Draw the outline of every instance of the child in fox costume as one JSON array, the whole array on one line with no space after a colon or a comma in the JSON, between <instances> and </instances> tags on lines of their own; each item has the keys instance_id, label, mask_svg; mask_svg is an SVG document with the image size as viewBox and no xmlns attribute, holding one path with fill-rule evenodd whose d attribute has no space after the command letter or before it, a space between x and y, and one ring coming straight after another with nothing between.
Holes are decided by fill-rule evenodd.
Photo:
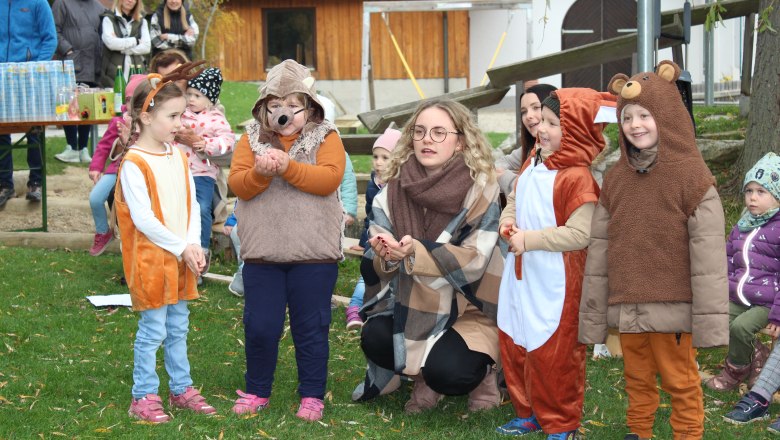
<instances>
[{"instance_id":1,"label":"child in fox costume","mask_svg":"<svg viewBox=\"0 0 780 440\"><path fill-rule=\"evenodd\" d=\"M578 312L587 247L589 242L591 217L600 191L588 167L605 146L602 131L606 122L614 121L615 96L582 87L556 90L544 100L536 150L526 162L501 217L500 232L510 245L500 289L498 313L499 341L506 383L517 417L496 430L506 435L521 435L540 430L548 434L548 440L573 439L579 427L583 404L585 379L585 346L577 342Z\"/></svg>"}]
</instances>

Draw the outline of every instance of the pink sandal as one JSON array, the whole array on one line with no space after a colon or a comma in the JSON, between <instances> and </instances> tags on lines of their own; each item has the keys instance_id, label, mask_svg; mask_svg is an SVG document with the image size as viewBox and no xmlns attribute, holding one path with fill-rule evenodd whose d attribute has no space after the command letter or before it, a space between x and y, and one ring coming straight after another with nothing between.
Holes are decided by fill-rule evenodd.
<instances>
[{"instance_id":1,"label":"pink sandal","mask_svg":"<svg viewBox=\"0 0 780 440\"><path fill-rule=\"evenodd\" d=\"M184 393L176 396L171 393L169 396L171 405L178 408L187 409L191 410L197 413L201 413L207 415L212 415L216 413L216 409L206 403L205 399L195 387L187 387Z\"/></svg>"}]
</instances>

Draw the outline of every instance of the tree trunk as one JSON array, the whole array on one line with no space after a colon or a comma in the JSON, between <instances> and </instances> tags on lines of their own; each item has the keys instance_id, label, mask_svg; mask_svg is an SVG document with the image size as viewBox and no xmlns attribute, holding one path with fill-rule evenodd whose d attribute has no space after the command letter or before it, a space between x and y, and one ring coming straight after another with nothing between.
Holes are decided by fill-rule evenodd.
<instances>
[{"instance_id":1,"label":"tree trunk","mask_svg":"<svg viewBox=\"0 0 780 440\"><path fill-rule=\"evenodd\" d=\"M202 37L201 38L201 59L206 60L206 45L209 29L218 6L220 2L219 0L213 0L213 2Z\"/></svg>"},{"instance_id":2,"label":"tree trunk","mask_svg":"<svg viewBox=\"0 0 780 440\"><path fill-rule=\"evenodd\" d=\"M752 87L752 92L745 143L745 147L740 158L739 168L743 176L762 156L771 151L780 151L780 88L778 84L780 80L780 5L776 4L769 16L772 25L778 32L767 30L760 32L757 36L757 48ZM764 10L773 2L770 0L760 0L759 12ZM745 25L753 26L752 22Z\"/></svg>"}]
</instances>

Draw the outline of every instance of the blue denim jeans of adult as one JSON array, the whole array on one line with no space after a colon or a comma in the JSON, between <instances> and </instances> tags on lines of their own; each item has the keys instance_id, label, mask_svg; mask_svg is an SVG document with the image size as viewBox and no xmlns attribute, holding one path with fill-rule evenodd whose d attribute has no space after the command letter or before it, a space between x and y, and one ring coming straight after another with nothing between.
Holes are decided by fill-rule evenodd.
<instances>
[{"instance_id":1,"label":"blue denim jeans of adult","mask_svg":"<svg viewBox=\"0 0 780 440\"><path fill-rule=\"evenodd\" d=\"M96 233L101 234L105 234L109 228L106 207L106 202L110 194L114 189L117 177L117 174L103 174L95 185L90 193L89 200L95 226Z\"/></svg>"},{"instance_id":2,"label":"blue denim jeans of adult","mask_svg":"<svg viewBox=\"0 0 780 440\"><path fill-rule=\"evenodd\" d=\"M365 283L362 275L358 280L355 287L354 291L349 304L349 307L355 306L362 307L365 290Z\"/></svg>"},{"instance_id":3,"label":"blue denim jeans of adult","mask_svg":"<svg viewBox=\"0 0 780 440\"><path fill-rule=\"evenodd\" d=\"M159 384L159 378L155 370L157 349L164 344L164 365L169 377L169 390L175 395L181 394L193 383L190 374L190 366L187 354L187 338L189 319L188 301L180 300L178 303L140 312L140 317L134 345L134 362L132 396L138 400L148 394L158 394Z\"/></svg>"},{"instance_id":4,"label":"blue denim jeans of adult","mask_svg":"<svg viewBox=\"0 0 780 440\"><path fill-rule=\"evenodd\" d=\"M0 135L0 187L5 188L14 188L13 177L13 162L12 149L5 147L10 147L11 143L11 135ZM40 148L27 148L27 162L30 172L28 182L28 187L41 185L42 181L42 175L41 168L42 164ZM37 144L39 139L39 135L27 132L27 144Z\"/></svg>"},{"instance_id":5,"label":"blue denim jeans of adult","mask_svg":"<svg viewBox=\"0 0 780 440\"><path fill-rule=\"evenodd\" d=\"M244 262L241 258L240 253L241 249L240 240L237 233L237 229L238 225L236 224L232 229L230 234L230 238L234 248L237 257L238 263L238 272L242 272L244 264Z\"/></svg>"},{"instance_id":6,"label":"blue denim jeans of adult","mask_svg":"<svg viewBox=\"0 0 780 440\"><path fill-rule=\"evenodd\" d=\"M245 349L247 368L245 376L247 392L265 398L270 397L278 355L279 344L285 321L285 311L289 310L290 331L294 343L299 385L298 390L300 396L323 399L326 387L329 350L328 336L331 319L330 301L338 273L337 263L305 264L268 264L246 263L243 269L243 276L245 291L245 305L243 319L245 334Z\"/></svg>"},{"instance_id":7,"label":"blue denim jeans of adult","mask_svg":"<svg viewBox=\"0 0 780 440\"><path fill-rule=\"evenodd\" d=\"M194 176L194 180L196 191L196 199L200 207L201 223L201 247L205 250L209 248L213 218L212 214L213 208L212 204L216 180L207 176Z\"/></svg>"}]
</instances>

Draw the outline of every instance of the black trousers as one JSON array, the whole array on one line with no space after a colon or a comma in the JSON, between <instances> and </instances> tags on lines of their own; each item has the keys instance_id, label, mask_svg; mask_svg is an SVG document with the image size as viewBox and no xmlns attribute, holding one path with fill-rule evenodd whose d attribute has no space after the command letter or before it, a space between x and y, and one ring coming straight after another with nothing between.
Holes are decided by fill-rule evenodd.
<instances>
[{"instance_id":1,"label":"black trousers","mask_svg":"<svg viewBox=\"0 0 780 440\"><path fill-rule=\"evenodd\" d=\"M470 350L465 341L455 330L449 329L444 334L433 346L421 371L424 379L428 386L438 393L454 396L467 394L476 388L484 378L487 372L487 366L493 364L492 358L486 354ZM393 329L393 318L388 316L377 316L368 320L362 328L361 339L361 347L366 357L381 367L390 370L394 370L394 358L392 341Z\"/></svg>"}]
</instances>

